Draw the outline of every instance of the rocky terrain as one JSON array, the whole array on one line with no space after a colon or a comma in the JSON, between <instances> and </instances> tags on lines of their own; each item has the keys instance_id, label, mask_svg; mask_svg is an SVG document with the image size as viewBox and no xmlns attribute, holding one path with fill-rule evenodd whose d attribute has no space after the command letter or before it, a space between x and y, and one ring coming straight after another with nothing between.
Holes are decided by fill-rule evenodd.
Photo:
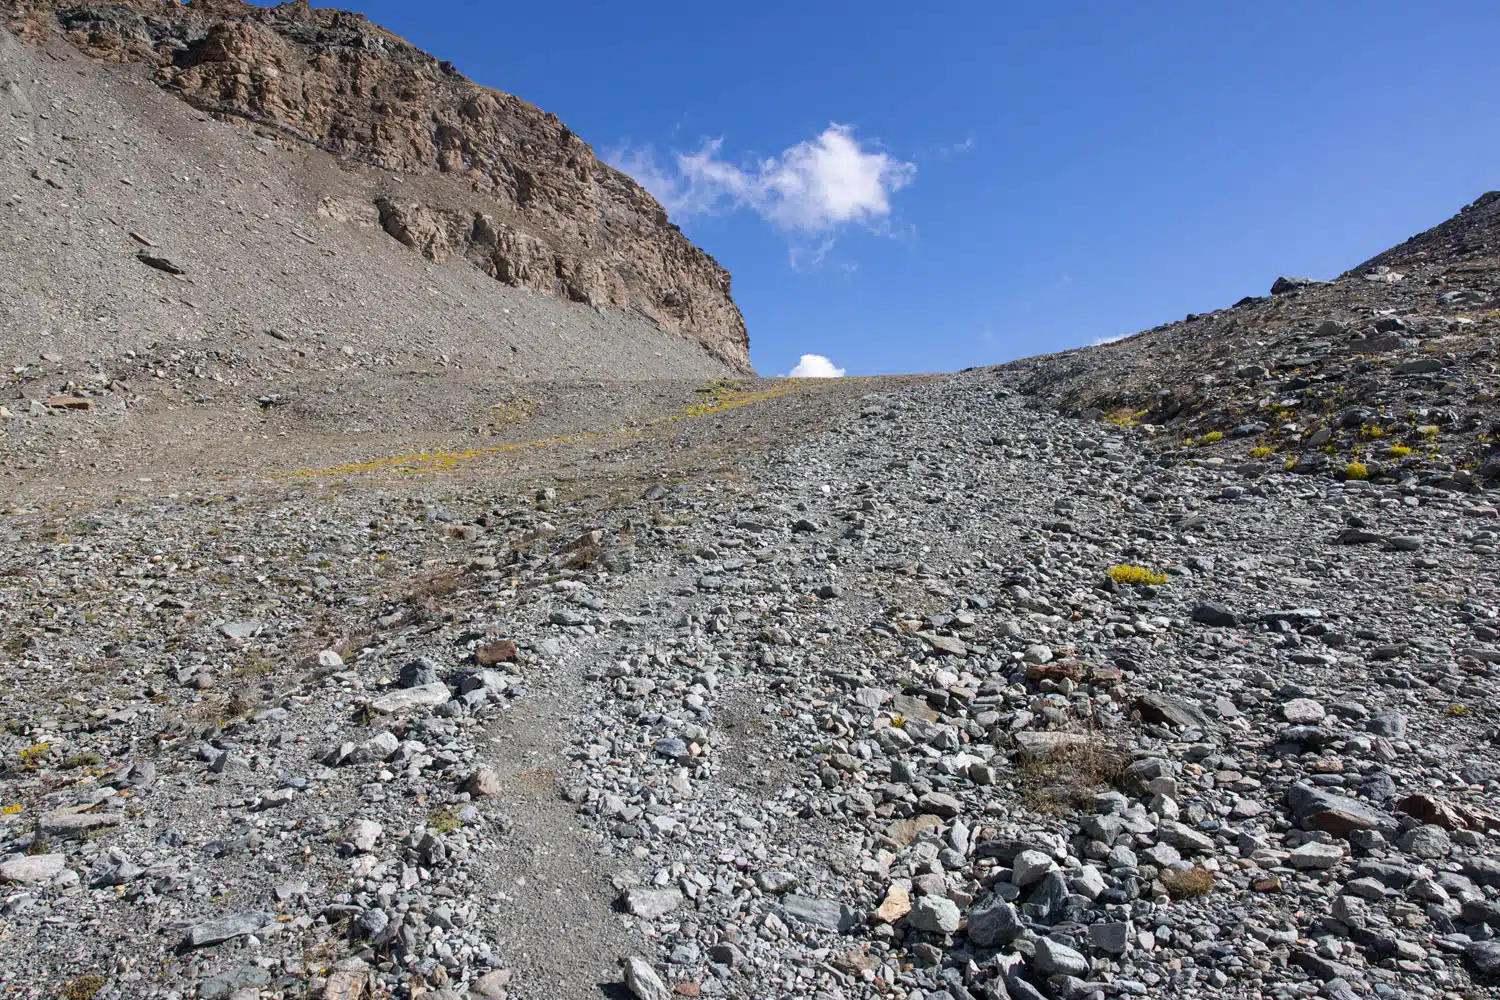
<instances>
[{"instance_id":1,"label":"rocky terrain","mask_svg":"<svg viewBox=\"0 0 1500 1000\"><path fill-rule=\"evenodd\" d=\"M662 208L632 180L609 167L553 116L507 94L482 88L357 15L290 4L270 9L237 3L36 3L0 2L0 269L0 325L26 334L4 344L8 368L48 355L79 368L129 364L145 354L174 355L207 378L228 378L222 366L357 371L381 377L413 365L480 370L490 378L749 374L746 328L729 295L729 275L670 224Z\"/></svg>"},{"instance_id":2,"label":"rocky terrain","mask_svg":"<svg viewBox=\"0 0 1500 1000\"><path fill-rule=\"evenodd\" d=\"M1439 225L1328 282L1278 277L1267 296L1247 297L1229 308L1194 316L1097 347L1017 362L1010 369L1024 374L1024 391L1067 412L1110 420L1152 435L1152 447L1175 456L1210 455L1308 474L1360 475L1382 480L1416 476L1424 482L1465 488L1500 476L1500 403L1497 393L1497 337L1500 333L1500 192L1490 192Z\"/></svg>"},{"instance_id":3,"label":"rocky terrain","mask_svg":"<svg viewBox=\"0 0 1500 1000\"><path fill-rule=\"evenodd\" d=\"M1467 998L1500 995L1500 587L1495 342L1500 309L1500 198L1494 196L1329 283L1279 278L1269 295L1098 347L947 376L803 381L747 378L700 269L693 313L655 315L662 274L624 274L630 305L584 288L519 282L443 213L460 203L571 254L594 219L618 220L636 196L554 121L502 94L476 119L461 110L486 93L350 14L205 4L13 5L0 41L0 119L8 231L0 255L0 346L11 361L0 425L0 994L29 998L301 1000L672 997L966 1000L1180 997ZM426 118L403 133L374 90L405 86ZM516 204L518 179L569 151L578 161ZM417 211L392 216L370 194L398 182Z\"/></svg>"}]
</instances>

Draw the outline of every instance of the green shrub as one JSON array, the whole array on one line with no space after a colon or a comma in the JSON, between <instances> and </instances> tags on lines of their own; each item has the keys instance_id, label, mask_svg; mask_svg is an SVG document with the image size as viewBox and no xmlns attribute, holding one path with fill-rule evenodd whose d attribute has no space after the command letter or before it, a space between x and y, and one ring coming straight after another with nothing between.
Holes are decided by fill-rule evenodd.
<instances>
[{"instance_id":1,"label":"green shrub","mask_svg":"<svg viewBox=\"0 0 1500 1000\"><path fill-rule=\"evenodd\" d=\"M1127 585L1158 585L1167 582L1167 574L1144 567L1127 564L1117 564L1108 568L1107 574L1115 583Z\"/></svg>"}]
</instances>

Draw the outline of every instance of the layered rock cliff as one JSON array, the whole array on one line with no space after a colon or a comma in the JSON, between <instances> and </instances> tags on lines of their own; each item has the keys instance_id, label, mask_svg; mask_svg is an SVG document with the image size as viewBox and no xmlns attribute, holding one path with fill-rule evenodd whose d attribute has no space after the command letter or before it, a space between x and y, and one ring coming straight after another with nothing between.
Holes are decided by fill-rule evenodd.
<instances>
[{"instance_id":1,"label":"layered rock cliff","mask_svg":"<svg viewBox=\"0 0 1500 1000\"><path fill-rule=\"evenodd\" d=\"M150 66L157 83L205 112L316 146L348 162L369 165L421 184L391 183L368 209L391 236L436 262L459 256L498 280L602 308L632 311L699 343L731 366L750 372L745 322L730 297L730 274L683 235L656 200L630 178L597 159L591 147L554 116L512 95L480 86L358 14L291 3L265 9L233 0L199 0L190 6L154 0L75 4L51 0L0 0L0 17L19 38L37 43L62 37L91 57ZM330 214L349 213L350 206L330 206Z\"/></svg>"}]
</instances>

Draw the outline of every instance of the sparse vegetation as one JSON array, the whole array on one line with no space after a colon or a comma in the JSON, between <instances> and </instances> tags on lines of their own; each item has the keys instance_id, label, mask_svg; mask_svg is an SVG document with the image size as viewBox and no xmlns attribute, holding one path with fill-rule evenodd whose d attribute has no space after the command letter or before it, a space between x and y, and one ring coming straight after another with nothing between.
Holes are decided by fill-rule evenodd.
<instances>
[{"instance_id":1,"label":"sparse vegetation","mask_svg":"<svg viewBox=\"0 0 1500 1000\"><path fill-rule=\"evenodd\" d=\"M1196 867L1185 869L1168 869L1161 872L1159 879L1169 895L1176 899L1183 899L1199 897L1211 892L1215 884L1214 875L1204 868Z\"/></svg>"},{"instance_id":2,"label":"sparse vegetation","mask_svg":"<svg viewBox=\"0 0 1500 1000\"><path fill-rule=\"evenodd\" d=\"M1108 567L1107 574L1115 583L1125 585L1159 585L1167 582L1168 578L1166 574L1146 567L1128 564L1118 564Z\"/></svg>"},{"instance_id":3,"label":"sparse vegetation","mask_svg":"<svg viewBox=\"0 0 1500 1000\"><path fill-rule=\"evenodd\" d=\"M532 419L539 407L538 401L527 396L518 396L490 406L491 424L495 428L528 422Z\"/></svg>"},{"instance_id":4,"label":"sparse vegetation","mask_svg":"<svg viewBox=\"0 0 1500 1000\"><path fill-rule=\"evenodd\" d=\"M1127 407L1121 407L1105 412L1102 416L1102 420L1124 428L1131 428L1139 425L1140 418L1150 411L1143 409L1134 411Z\"/></svg>"},{"instance_id":5,"label":"sparse vegetation","mask_svg":"<svg viewBox=\"0 0 1500 1000\"><path fill-rule=\"evenodd\" d=\"M1254 459L1263 459L1274 453L1275 449L1269 446L1257 446L1250 451L1250 457Z\"/></svg>"},{"instance_id":6,"label":"sparse vegetation","mask_svg":"<svg viewBox=\"0 0 1500 1000\"><path fill-rule=\"evenodd\" d=\"M1017 768L1018 794L1023 805L1035 812L1057 816L1066 815L1091 808L1094 794L1112 787L1119 781L1128 758L1124 752L1094 737L1060 748L1048 755L1024 759Z\"/></svg>"},{"instance_id":7,"label":"sparse vegetation","mask_svg":"<svg viewBox=\"0 0 1500 1000\"><path fill-rule=\"evenodd\" d=\"M1400 459L1412 455L1412 448L1400 443L1391 445L1386 452L1389 457Z\"/></svg>"},{"instance_id":8,"label":"sparse vegetation","mask_svg":"<svg viewBox=\"0 0 1500 1000\"><path fill-rule=\"evenodd\" d=\"M18 751L18 767L20 771L31 772L36 771L41 762L48 754L51 748L50 743L41 742Z\"/></svg>"},{"instance_id":9,"label":"sparse vegetation","mask_svg":"<svg viewBox=\"0 0 1500 1000\"><path fill-rule=\"evenodd\" d=\"M104 988L106 981L102 974L92 973L75 978L68 983L62 994L62 1000L92 1000Z\"/></svg>"},{"instance_id":10,"label":"sparse vegetation","mask_svg":"<svg viewBox=\"0 0 1500 1000\"><path fill-rule=\"evenodd\" d=\"M1354 461L1347 464L1345 468L1346 479L1360 481L1369 479L1369 469L1365 463L1358 461Z\"/></svg>"},{"instance_id":11,"label":"sparse vegetation","mask_svg":"<svg viewBox=\"0 0 1500 1000\"><path fill-rule=\"evenodd\" d=\"M430 811L427 820L428 829L439 834L446 834L458 829L462 824L454 810L447 807L439 807Z\"/></svg>"},{"instance_id":12,"label":"sparse vegetation","mask_svg":"<svg viewBox=\"0 0 1500 1000\"><path fill-rule=\"evenodd\" d=\"M1224 436L1222 432L1216 430L1205 433L1199 441L1199 445L1207 445L1216 443L1222 440Z\"/></svg>"}]
</instances>

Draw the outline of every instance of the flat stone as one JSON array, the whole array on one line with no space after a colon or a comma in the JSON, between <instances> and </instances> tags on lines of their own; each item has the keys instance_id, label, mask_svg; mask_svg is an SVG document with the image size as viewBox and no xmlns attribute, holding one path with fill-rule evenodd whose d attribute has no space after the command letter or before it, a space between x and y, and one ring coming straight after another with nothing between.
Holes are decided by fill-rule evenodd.
<instances>
[{"instance_id":1,"label":"flat stone","mask_svg":"<svg viewBox=\"0 0 1500 1000\"><path fill-rule=\"evenodd\" d=\"M1160 824L1158 832L1160 838L1178 849L1194 853L1207 853L1214 849L1214 841L1210 837L1179 822L1164 819Z\"/></svg>"},{"instance_id":2,"label":"flat stone","mask_svg":"<svg viewBox=\"0 0 1500 1000\"><path fill-rule=\"evenodd\" d=\"M232 639L245 639L253 637L260 633L262 626L260 622L252 621L225 622L219 626L219 631L224 637Z\"/></svg>"},{"instance_id":3,"label":"flat stone","mask_svg":"<svg viewBox=\"0 0 1500 1000\"><path fill-rule=\"evenodd\" d=\"M1182 729L1190 728L1213 729L1213 722L1198 705L1185 699L1153 692L1149 692L1137 699L1136 707L1147 722L1166 724Z\"/></svg>"},{"instance_id":4,"label":"flat stone","mask_svg":"<svg viewBox=\"0 0 1500 1000\"><path fill-rule=\"evenodd\" d=\"M267 970L252 964L246 964L212 977L199 986L198 995L206 1000L218 1000L248 989L253 990L252 995L259 996L259 990L270 983L270 974Z\"/></svg>"},{"instance_id":5,"label":"flat stone","mask_svg":"<svg viewBox=\"0 0 1500 1000\"><path fill-rule=\"evenodd\" d=\"M623 893L622 902L626 911L635 916L647 919L658 919L674 911L683 904L684 898L677 888L632 887Z\"/></svg>"},{"instance_id":6,"label":"flat stone","mask_svg":"<svg viewBox=\"0 0 1500 1000\"><path fill-rule=\"evenodd\" d=\"M955 903L946 897L938 896L923 896L916 901L907 917L908 925L919 930L935 933L948 934L957 930L961 921L961 915Z\"/></svg>"},{"instance_id":7,"label":"flat stone","mask_svg":"<svg viewBox=\"0 0 1500 1000\"><path fill-rule=\"evenodd\" d=\"M1226 606L1215 602L1200 602L1194 606L1191 616L1193 621L1213 627L1232 627L1239 624L1239 617Z\"/></svg>"},{"instance_id":8,"label":"flat stone","mask_svg":"<svg viewBox=\"0 0 1500 1000\"><path fill-rule=\"evenodd\" d=\"M782 902L782 910L788 916L802 923L840 933L846 933L856 925L855 913L846 905L837 901L813 899L795 895L785 896Z\"/></svg>"},{"instance_id":9,"label":"flat stone","mask_svg":"<svg viewBox=\"0 0 1500 1000\"><path fill-rule=\"evenodd\" d=\"M391 714L413 709L433 707L446 703L451 697L451 693L446 684L439 681L414 687L400 689L392 691L370 702L369 707L372 711L384 714Z\"/></svg>"},{"instance_id":10,"label":"flat stone","mask_svg":"<svg viewBox=\"0 0 1500 1000\"><path fill-rule=\"evenodd\" d=\"M1287 861L1291 867L1301 870L1324 870L1338 865L1344 859L1344 849L1336 844L1310 842L1302 845L1290 852Z\"/></svg>"},{"instance_id":11,"label":"flat stone","mask_svg":"<svg viewBox=\"0 0 1500 1000\"><path fill-rule=\"evenodd\" d=\"M38 832L45 837L60 839L77 839L82 838L95 831L119 825L122 820L121 814L114 812L81 812L68 809L63 809L43 814L38 821L37 826Z\"/></svg>"},{"instance_id":12,"label":"flat stone","mask_svg":"<svg viewBox=\"0 0 1500 1000\"><path fill-rule=\"evenodd\" d=\"M1033 964L1037 971L1046 978L1056 975L1080 977L1086 975L1089 969L1089 962L1081 953L1063 943L1047 937L1037 938Z\"/></svg>"},{"instance_id":13,"label":"flat stone","mask_svg":"<svg viewBox=\"0 0 1500 1000\"><path fill-rule=\"evenodd\" d=\"M1282 713L1287 722L1296 725L1314 725L1322 721L1327 713L1321 704L1311 699L1297 698L1286 702L1282 707Z\"/></svg>"},{"instance_id":14,"label":"flat stone","mask_svg":"<svg viewBox=\"0 0 1500 1000\"><path fill-rule=\"evenodd\" d=\"M1338 836L1346 836L1355 830L1372 829L1393 833L1398 826L1393 816L1363 801L1309 785L1297 784L1288 789L1287 800L1294 817L1304 829L1325 831Z\"/></svg>"},{"instance_id":15,"label":"flat stone","mask_svg":"<svg viewBox=\"0 0 1500 1000\"><path fill-rule=\"evenodd\" d=\"M27 885L45 883L63 871L65 866L65 854L42 854L29 856L22 855L0 862L0 880L10 883Z\"/></svg>"},{"instance_id":16,"label":"flat stone","mask_svg":"<svg viewBox=\"0 0 1500 1000\"><path fill-rule=\"evenodd\" d=\"M183 942L184 947L194 948L218 943L238 937L256 933L273 919L268 915L257 911L247 911L198 922L189 927Z\"/></svg>"},{"instance_id":17,"label":"flat stone","mask_svg":"<svg viewBox=\"0 0 1500 1000\"><path fill-rule=\"evenodd\" d=\"M937 722L940 717L939 713L930 706L925 699L903 694L897 694L890 699L890 709L893 714L908 719L914 719L931 723Z\"/></svg>"},{"instance_id":18,"label":"flat stone","mask_svg":"<svg viewBox=\"0 0 1500 1000\"><path fill-rule=\"evenodd\" d=\"M943 824L940 817L930 814L923 814L916 817L892 821L886 828L885 836L900 847L909 846L924 830L941 828Z\"/></svg>"},{"instance_id":19,"label":"flat stone","mask_svg":"<svg viewBox=\"0 0 1500 1000\"><path fill-rule=\"evenodd\" d=\"M1113 955L1124 955L1129 949L1131 940L1134 936L1134 926L1130 920L1124 921L1107 921L1089 925L1090 942L1094 947Z\"/></svg>"},{"instance_id":20,"label":"flat stone","mask_svg":"<svg viewBox=\"0 0 1500 1000\"><path fill-rule=\"evenodd\" d=\"M967 653L967 648L964 642L956 637L939 635L932 632L925 631L917 633L918 637L928 644L937 653L958 657L965 657Z\"/></svg>"},{"instance_id":21,"label":"flat stone","mask_svg":"<svg viewBox=\"0 0 1500 1000\"><path fill-rule=\"evenodd\" d=\"M919 799L918 806L926 813L934 814L940 817L950 818L959 814L962 810L962 805L958 799L950 794L937 792L929 792Z\"/></svg>"},{"instance_id":22,"label":"flat stone","mask_svg":"<svg viewBox=\"0 0 1500 1000\"><path fill-rule=\"evenodd\" d=\"M1032 760L1046 760L1069 749L1088 744L1092 738L1086 734L1062 732L1023 730L1015 734L1014 738L1017 747L1025 758Z\"/></svg>"}]
</instances>

